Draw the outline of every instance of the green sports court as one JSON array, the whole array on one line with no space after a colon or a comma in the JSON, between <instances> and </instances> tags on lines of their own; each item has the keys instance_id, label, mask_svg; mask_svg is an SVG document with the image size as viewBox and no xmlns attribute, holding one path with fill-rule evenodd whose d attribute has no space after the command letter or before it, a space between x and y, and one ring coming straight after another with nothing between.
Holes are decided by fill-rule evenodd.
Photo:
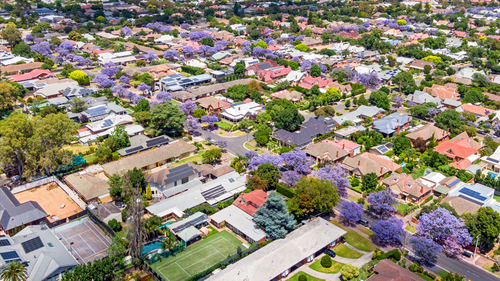
<instances>
[{"instance_id":1,"label":"green sports court","mask_svg":"<svg viewBox=\"0 0 500 281\"><path fill-rule=\"evenodd\" d=\"M244 249L243 243L231 234L224 230L192 245L188 247L183 251L175 256L171 256L159 262L153 264L152 268L162 276L165 280L172 281L179 281L184 280L214 265L237 252L237 247Z\"/></svg>"}]
</instances>

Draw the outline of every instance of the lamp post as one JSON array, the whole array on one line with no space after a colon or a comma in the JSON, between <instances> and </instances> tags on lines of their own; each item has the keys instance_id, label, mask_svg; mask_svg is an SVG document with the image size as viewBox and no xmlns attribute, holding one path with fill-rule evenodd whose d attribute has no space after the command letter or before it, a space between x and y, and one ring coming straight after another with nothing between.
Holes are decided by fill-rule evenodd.
<instances>
[{"instance_id":1,"label":"lamp post","mask_svg":"<svg viewBox=\"0 0 500 281\"><path fill-rule=\"evenodd\" d=\"M476 238L476 245L474 253L474 259L476 256L478 243L479 241L480 234L478 234Z\"/></svg>"}]
</instances>

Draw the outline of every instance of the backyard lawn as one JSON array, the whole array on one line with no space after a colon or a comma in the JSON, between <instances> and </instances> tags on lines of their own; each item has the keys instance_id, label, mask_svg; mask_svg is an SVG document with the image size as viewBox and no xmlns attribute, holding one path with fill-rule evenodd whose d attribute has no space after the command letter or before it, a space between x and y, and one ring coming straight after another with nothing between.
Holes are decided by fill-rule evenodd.
<instances>
[{"instance_id":1,"label":"backyard lawn","mask_svg":"<svg viewBox=\"0 0 500 281\"><path fill-rule=\"evenodd\" d=\"M326 268L321 265L321 260L317 260L316 262L312 263L309 267L314 270L320 272L333 274L339 272L341 268L342 268L344 264L337 262L332 260L332 265L330 268Z\"/></svg>"},{"instance_id":2,"label":"backyard lawn","mask_svg":"<svg viewBox=\"0 0 500 281\"><path fill-rule=\"evenodd\" d=\"M299 276L303 275L307 277L307 281L324 281L324 279L322 279L316 278L308 274L301 271L297 273L288 279L286 280L293 281L298 281L299 277Z\"/></svg>"},{"instance_id":3,"label":"backyard lawn","mask_svg":"<svg viewBox=\"0 0 500 281\"><path fill-rule=\"evenodd\" d=\"M333 248L333 250L338 256L351 259L356 259L360 258L363 254L356 251L350 248L343 244L340 244Z\"/></svg>"},{"instance_id":4,"label":"backyard lawn","mask_svg":"<svg viewBox=\"0 0 500 281\"><path fill-rule=\"evenodd\" d=\"M498 202L500 202L500 196L494 195L494 199Z\"/></svg>"},{"instance_id":5,"label":"backyard lawn","mask_svg":"<svg viewBox=\"0 0 500 281\"><path fill-rule=\"evenodd\" d=\"M344 235L344 237L347 243L360 250L366 252L371 252L375 250L376 248L374 244L368 239L364 237L355 231L347 227L345 227L335 220L330 221L339 227L343 229L348 232Z\"/></svg>"}]
</instances>

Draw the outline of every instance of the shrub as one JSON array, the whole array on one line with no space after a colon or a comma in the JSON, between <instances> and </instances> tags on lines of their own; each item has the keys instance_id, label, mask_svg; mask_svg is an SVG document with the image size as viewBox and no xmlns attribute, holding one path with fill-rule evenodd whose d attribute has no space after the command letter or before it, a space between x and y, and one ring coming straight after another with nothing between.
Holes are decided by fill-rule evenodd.
<instances>
[{"instance_id":1,"label":"shrub","mask_svg":"<svg viewBox=\"0 0 500 281\"><path fill-rule=\"evenodd\" d=\"M376 258L377 260L381 260L389 258L393 258L398 261L401 259L401 253L398 249L394 249L386 253L377 256L377 257L373 257ZM375 252L374 255L375 256Z\"/></svg>"},{"instance_id":2,"label":"shrub","mask_svg":"<svg viewBox=\"0 0 500 281\"><path fill-rule=\"evenodd\" d=\"M373 259L379 259L377 258L381 256L385 253L384 252L380 250L375 250L377 251L374 251L372 255Z\"/></svg>"},{"instance_id":3,"label":"shrub","mask_svg":"<svg viewBox=\"0 0 500 281\"><path fill-rule=\"evenodd\" d=\"M410 264L410 271L419 273L423 273L424 269L423 271L423 267L420 267L417 263L414 263Z\"/></svg>"},{"instance_id":4,"label":"shrub","mask_svg":"<svg viewBox=\"0 0 500 281\"><path fill-rule=\"evenodd\" d=\"M281 194L289 198L293 198L295 196L295 192L292 189L288 188L281 183L280 183L276 185L276 191Z\"/></svg>"},{"instance_id":5,"label":"shrub","mask_svg":"<svg viewBox=\"0 0 500 281\"><path fill-rule=\"evenodd\" d=\"M436 278L436 276L431 273L427 271L424 271L423 274L427 276L433 280L437 279Z\"/></svg>"},{"instance_id":6,"label":"shrub","mask_svg":"<svg viewBox=\"0 0 500 281\"><path fill-rule=\"evenodd\" d=\"M300 275L298 279L298 281L307 281L307 277L304 275Z\"/></svg>"},{"instance_id":7,"label":"shrub","mask_svg":"<svg viewBox=\"0 0 500 281\"><path fill-rule=\"evenodd\" d=\"M325 268L330 268L332 265L332 261L330 256L328 255L324 255L321 259L321 265Z\"/></svg>"},{"instance_id":8,"label":"shrub","mask_svg":"<svg viewBox=\"0 0 500 281\"><path fill-rule=\"evenodd\" d=\"M122 230L122 227L121 223L120 223L115 219L113 219L108 222L108 226L115 232L118 232Z\"/></svg>"}]
</instances>

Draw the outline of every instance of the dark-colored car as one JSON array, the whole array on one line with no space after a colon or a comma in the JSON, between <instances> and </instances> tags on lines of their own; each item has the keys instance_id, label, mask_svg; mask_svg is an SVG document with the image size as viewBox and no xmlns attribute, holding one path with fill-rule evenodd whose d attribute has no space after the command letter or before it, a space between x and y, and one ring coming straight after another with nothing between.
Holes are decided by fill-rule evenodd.
<instances>
[{"instance_id":1,"label":"dark-colored car","mask_svg":"<svg viewBox=\"0 0 500 281\"><path fill-rule=\"evenodd\" d=\"M368 221L362 218L359 220L358 219L358 223L366 227L368 227L369 224Z\"/></svg>"},{"instance_id":2,"label":"dark-colored car","mask_svg":"<svg viewBox=\"0 0 500 281\"><path fill-rule=\"evenodd\" d=\"M332 258L336 257L336 253L332 250L331 249L327 249L325 252L325 254L326 254L332 257Z\"/></svg>"},{"instance_id":3,"label":"dark-colored car","mask_svg":"<svg viewBox=\"0 0 500 281\"><path fill-rule=\"evenodd\" d=\"M469 251L468 252L467 250L463 252L463 255L469 258L471 258L473 254Z\"/></svg>"},{"instance_id":4,"label":"dark-colored car","mask_svg":"<svg viewBox=\"0 0 500 281\"><path fill-rule=\"evenodd\" d=\"M477 133L485 135L487 134L487 132L483 130L478 130Z\"/></svg>"}]
</instances>

